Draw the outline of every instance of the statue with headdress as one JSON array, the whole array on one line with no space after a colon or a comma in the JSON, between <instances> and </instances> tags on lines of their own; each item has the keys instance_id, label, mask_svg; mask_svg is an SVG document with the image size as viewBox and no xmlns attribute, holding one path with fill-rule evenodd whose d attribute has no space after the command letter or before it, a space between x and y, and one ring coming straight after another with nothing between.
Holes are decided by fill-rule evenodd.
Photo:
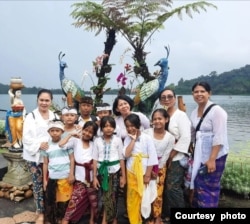
<instances>
[{"instance_id":1,"label":"statue with headdress","mask_svg":"<svg viewBox=\"0 0 250 224\"><path fill-rule=\"evenodd\" d=\"M11 110L8 110L6 115L5 128L7 139L7 143L2 146L8 147L10 151L17 152L22 151L23 146L22 142L23 122L26 112L23 101L22 101L21 97L22 91L21 91L24 86L20 77L16 78L11 78L10 84L10 88L8 92L10 99L11 106Z\"/></svg>"}]
</instances>

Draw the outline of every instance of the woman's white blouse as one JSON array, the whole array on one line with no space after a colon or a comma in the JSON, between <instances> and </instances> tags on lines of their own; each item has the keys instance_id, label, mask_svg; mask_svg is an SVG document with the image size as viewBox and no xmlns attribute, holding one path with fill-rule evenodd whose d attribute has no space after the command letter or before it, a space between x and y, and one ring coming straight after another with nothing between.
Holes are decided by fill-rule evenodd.
<instances>
[{"instance_id":1,"label":"woman's white blouse","mask_svg":"<svg viewBox=\"0 0 250 224\"><path fill-rule=\"evenodd\" d=\"M43 162L43 159L39 152L40 146L42 142L48 142L50 136L47 130L48 128L48 122L51 120L55 119L55 114L51 111L49 111L49 119L47 120L43 119L38 109L34 109L32 113L34 114L30 113L25 117L23 129L23 158L28 161L37 162L35 163Z\"/></svg>"},{"instance_id":2,"label":"woman's white blouse","mask_svg":"<svg viewBox=\"0 0 250 224\"><path fill-rule=\"evenodd\" d=\"M204 133L211 133L212 135L212 146L218 145L222 146L219 153L217 158L219 158L224 155L228 153L229 149L227 133L227 114L225 110L218 105L212 107L205 117L202 122L199 130L201 134ZM195 140L195 129L200 120L200 117L198 117L198 107L192 111L190 118L192 123L192 140ZM204 110L206 110L207 107L213 103L209 100Z\"/></svg>"},{"instance_id":3,"label":"woman's white blouse","mask_svg":"<svg viewBox=\"0 0 250 224\"><path fill-rule=\"evenodd\" d=\"M175 161L179 160L184 157L184 153L187 153L190 144L191 138L191 123L186 113L178 109L176 109L172 116L171 116L169 124L168 131L175 137L176 143L173 148L174 149L177 151L178 151L178 153L173 159L173 161Z\"/></svg>"}]
</instances>

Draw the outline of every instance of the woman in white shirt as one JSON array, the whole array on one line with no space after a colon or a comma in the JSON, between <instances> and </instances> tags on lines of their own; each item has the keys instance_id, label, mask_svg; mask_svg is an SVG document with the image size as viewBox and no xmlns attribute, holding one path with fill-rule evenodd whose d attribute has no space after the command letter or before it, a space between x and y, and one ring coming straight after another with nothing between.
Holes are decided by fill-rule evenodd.
<instances>
[{"instance_id":1,"label":"woman in white shirt","mask_svg":"<svg viewBox=\"0 0 250 224\"><path fill-rule=\"evenodd\" d=\"M180 161L185 155L188 151L190 143L191 137L191 123L186 113L180 110L175 106L176 102L176 95L174 91L166 87L159 95L159 101L162 107L166 109L170 117L169 125L168 126L168 130L175 138L175 143L173 148L170 153L166 164L167 166L167 172L165 181L163 203L162 212L162 216L166 221L170 221L170 209L174 207L177 208L185 207L183 186L184 182L185 169L181 166Z\"/></svg>"},{"instance_id":2,"label":"woman in white shirt","mask_svg":"<svg viewBox=\"0 0 250 224\"><path fill-rule=\"evenodd\" d=\"M227 156L229 150L227 134L227 114L225 110L218 105L213 106L204 118L198 131L195 131L196 127L205 111L212 103L209 99L211 95L211 88L209 84L205 82L198 82L193 85L192 89L193 97L198 105L191 113L192 131L192 140L195 140L194 161L191 182L191 189L194 189L194 195L192 205L193 207L212 208L218 207L220 191L220 182L222 174L224 170ZM199 167L204 166L205 164L206 172L202 174L198 172Z\"/></svg>"},{"instance_id":3,"label":"woman in white shirt","mask_svg":"<svg viewBox=\"0 0 250 224\"><path fill-rule=\"evenodd\" d=\"M134 113L138 115L140 119L141 125L141 131L150 127L150 122L146 115L140 112L135 112L131 111L133 110L134 103L132 99L129 96L125 95L118 95L114 101L113 106L113 114L115 115L115 119L117 127L117 128L122 139L124 140L127 135L127 131L124 122L124 120L129 114Z\"/></svg>"},{"instance_id":4,"label":"woman in white shirt","mask_svg":"<svg viewBox=\"0 0 250 224\"><path fill-rule=\"evenodd\" d=\"M36 207L36 212L38 216L36 223L43 223L44 202L43 187L43 180L42 165L43 159L40 155L40 150L44 150L48 149L49 132L47 132L48 126L48 122L56 118L55 114L49 109L52 103L53 96L51 91L47 89L41 89L37 95L37 108L27 115L24 121L23 132L23 159L27 161L28 166L29 170L32 174L33 189L34 199Z\"/></svg>"}]
</instances>

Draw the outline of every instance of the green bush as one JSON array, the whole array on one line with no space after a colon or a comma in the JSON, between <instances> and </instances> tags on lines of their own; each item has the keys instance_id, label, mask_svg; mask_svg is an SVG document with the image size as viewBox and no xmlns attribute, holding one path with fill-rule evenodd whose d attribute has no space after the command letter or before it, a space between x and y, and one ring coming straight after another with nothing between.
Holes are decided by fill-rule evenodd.
<instances>
[{"instance_id":1,"label":"green bush","mask_svg":"<svg viewBox=\"0 0 250 224\"><path fill-rule=\"evenodd\" d=\"M243 150L239 153L229 153L227 160L226 166L221 180L222 189L232 190L233 191L246 197L250 194L250 155L249 151L245 150Z\"/></svg>"},{"instance_id":2,"label":"green bush","mask_svg":"<svg viewBox=\"0 0 250 224\"><path fill-rule=\"evenodd\" d=\"M5 121L4 120L0 120L0 136L4 136L5 134Z\"/></svg>"}]
</instances>

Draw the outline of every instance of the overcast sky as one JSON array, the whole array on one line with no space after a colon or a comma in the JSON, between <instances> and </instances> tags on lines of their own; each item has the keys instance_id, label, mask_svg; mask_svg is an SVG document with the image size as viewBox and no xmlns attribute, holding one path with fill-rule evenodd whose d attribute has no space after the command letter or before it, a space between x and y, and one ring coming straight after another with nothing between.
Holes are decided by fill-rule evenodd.
<instances>
[{"instance_id":1,"label":"overcast sky","mask_svg":"<svg viewBox=\"0 0 250 224\"><path fill-rule=\"evenodd\" d=\"M103 52L105 38L104 34L96 37L94 32L88 32L81 28L76 28L72 25L74 21L70 15L73 10L71 6L75 1L4 1L0 0L0 83L9 84L11 77L21 77L26 87L60 88L58 58L59 51L63 51L66 55L64 59L69 66L65 71L67 77L73 79L81 85L83 75L86 70L92 76L95 83L96 79L92 69L92 61ZM157 68L153 66L159 59L166 56L164 45L170 45L169 65L170 69L167 84L176 83L181 79L188 80L203 75L208 75L211 71L215 71L219 74L223 72L242 67L249 63L250 57L250 32L249 28L250 14L250 1L207 1L216 5L219 9L210 8L200 14L193 14L193 19L184 14L181 21L176 15L165 23L165 29L160 31L155 34L145 50L150 53L147 58L147 62L152 74ZM125 57L123 64L120 63L120 57L129 44L122 38L118 38L118 42L115 46L109 62L115 64L107 87L115 87L117 75L122 71L125 63L131 59ZM87 90L92 83L90 77L85 78L82 87ZM173 8L190 3L195 1L174 1Z\"/></svg>"}]
</instances>

